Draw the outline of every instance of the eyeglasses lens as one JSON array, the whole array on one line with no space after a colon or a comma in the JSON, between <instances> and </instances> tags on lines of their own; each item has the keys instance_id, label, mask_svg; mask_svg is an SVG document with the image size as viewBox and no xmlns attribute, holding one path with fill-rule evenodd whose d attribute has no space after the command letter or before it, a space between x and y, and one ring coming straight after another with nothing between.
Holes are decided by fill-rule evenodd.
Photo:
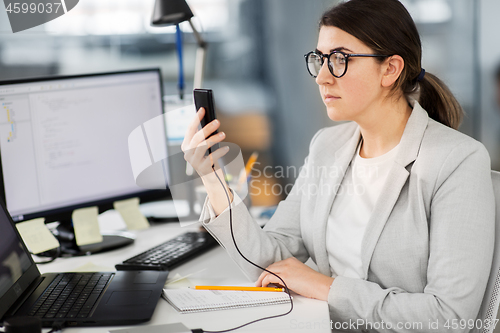
<instances>
[{"instance_id":1,"label":"eyeglasses lens","mask_svg":"<svg viewBox=\"0 0 500 333\"><path fill-rule=\"evenodd\" d=\"M339 77L343 75L345 70L346 64L346 60L345 56L341 53L332 53L330 57L329 67L330 71L334 76Z\"/></svg>"},{"instance_id":2,"label":"eyeglasses lens","mask_svg":"<svg viewBox=\"0 0 500 333\"><path fill-rule=\"evenodd\" d=\"M345 71L346 67L346 60L345 56L341 53L332 53L330 56L330 60L328 64L328 67L330 71L334 76L339 77L343 75ZM317 77L321 69L322 65L322 56L315 53L310 53L307 58L307 66L309 71L312 76Z\"/></svg>"},{"instance_id":3,"label":"eyeglasses lens","mask_svg":"<svg viewBox=\"0 0 500 333\"><path fill-rule=\"evenodd\" d=\"M321 56L315 53L310 53L307 59L307 63L308 69L311 75L315 77L318 75L322 65L322 61Z\"/></svg>"}]
</instances>

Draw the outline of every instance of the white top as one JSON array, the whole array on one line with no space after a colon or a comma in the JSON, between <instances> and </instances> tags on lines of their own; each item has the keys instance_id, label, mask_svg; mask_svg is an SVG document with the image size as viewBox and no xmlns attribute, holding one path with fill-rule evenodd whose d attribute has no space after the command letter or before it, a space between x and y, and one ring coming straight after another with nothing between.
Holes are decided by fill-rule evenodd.
<instances>
[{"instance_id":1,"label":"white top","mask_svg":"<svg viewBox=\"0 0 500 333\"><path fill-rule=\"evenodd\" d=\"M381 192L396 156L399 144L386 154L373 158L363 158L359 156L360 144L342 182L335 199L328 219L326 236L329 261L333 277L340 276L355 278L365 278L362 269L361 250L364 234L376 202Z\"/></svg>"}]
</instances>

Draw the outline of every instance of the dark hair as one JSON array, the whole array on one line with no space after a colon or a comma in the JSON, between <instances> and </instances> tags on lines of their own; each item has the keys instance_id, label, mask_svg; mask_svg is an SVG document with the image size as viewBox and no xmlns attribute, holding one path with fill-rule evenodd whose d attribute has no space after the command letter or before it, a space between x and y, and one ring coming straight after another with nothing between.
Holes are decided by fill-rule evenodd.
<instances>
[{"instance_id":1,"label":"dark hair","mask_svg":"<svg viewBox=\"0 0 500 333\"><path fill-rule=\"evenodd\" d=\"M421 71L421 63L422 51L420 38L415 23L406 9L398 0L352 0L342 3L326 11L321 18L320 27L327 26L336 27L354 36L373 50L376 54L387 55L400 55L404 61L404 68L399 77L392 88L394 92L400 90L406 98L418 92L419 94L418 102L428 113L431 118L450 127L457 129L463 117L463 111L460 105L446 85L434 75L426 72L422 80L416 81Z\"/></svg>"}]
</instances>

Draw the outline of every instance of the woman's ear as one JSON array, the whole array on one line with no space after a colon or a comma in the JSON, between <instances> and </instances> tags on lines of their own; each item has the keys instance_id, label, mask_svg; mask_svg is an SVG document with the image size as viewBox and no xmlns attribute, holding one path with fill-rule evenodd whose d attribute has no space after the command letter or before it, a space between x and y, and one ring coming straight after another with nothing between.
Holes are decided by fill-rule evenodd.
<instances>
[{"instance_id":1,"label":"woman's ear","mask_svg":"<svg viewBox=\"0 0 500 333\"><path fill-rule=\"evenodd\" d=\"M383 70L382 82L381 83L383 87L389 87L393 85L399 77L404 67L404 61L402 57L398 55L393 55L388 58L384 63Z\"/></svg>"}]
</instances>

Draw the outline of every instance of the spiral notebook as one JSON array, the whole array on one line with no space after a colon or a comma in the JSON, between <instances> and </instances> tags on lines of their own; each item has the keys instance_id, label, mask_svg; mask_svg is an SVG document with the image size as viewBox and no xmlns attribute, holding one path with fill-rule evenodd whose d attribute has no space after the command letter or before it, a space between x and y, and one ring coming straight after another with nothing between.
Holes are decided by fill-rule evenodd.
<instances>
[{"instance_id":1,"label":"spiral notebook","mask_svg":"<svg viewBox=\"0 0 500 333\"><path fill-rule=\"evenodd\" d=\"M209 290L197 290L189 288L184 288L180 289L163 289L163 296L178 312L183 313L210 311L238 308L261 306L287 303L291 302L288 294L284 292L247 291L231 291Z\"/></svg>"}]
</instances>

